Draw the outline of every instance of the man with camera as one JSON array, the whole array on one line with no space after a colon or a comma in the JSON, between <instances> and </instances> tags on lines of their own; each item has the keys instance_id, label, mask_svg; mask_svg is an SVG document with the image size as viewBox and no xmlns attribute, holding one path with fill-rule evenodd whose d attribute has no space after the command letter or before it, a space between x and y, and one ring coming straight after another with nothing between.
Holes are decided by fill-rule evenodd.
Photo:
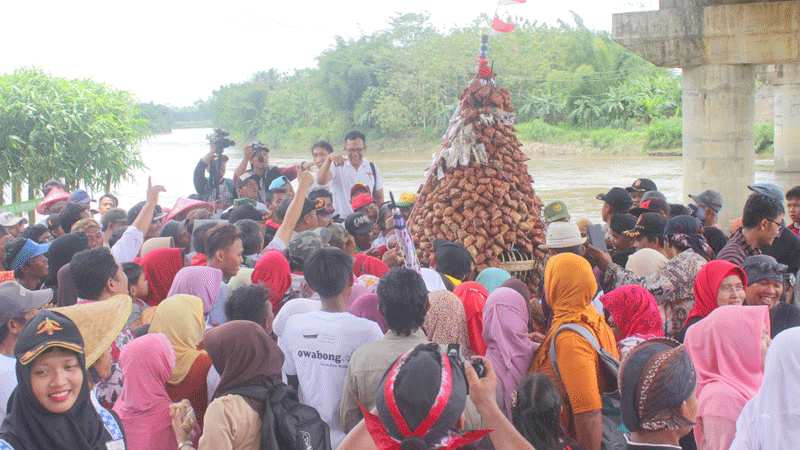
<instances>
[{"instance_id":1,"label":"man with camera","mask_svg":"<svg viewBox=\"0 0 800 450\"><path fill-rule=\"evenodd\" d=\"M244 174L248 173L257 180L259 188L259 201L265 204L270 184L276 179L282 176L286 177L290 181L297 179L299 166L292 166L283 168L269 165L269 148L260 142L256 141L244 147L244 155L241 162L234 172L234 182L238 183L238 179Z\"/></svg>"},{"instance_id":2,"label":"man with camera","mask_svg":"<svg viewBox=\"0 0 800 450\"><path fill-rule=\"evenodd\" d=\"M225 177L226 167L229 157L223 154L224 149L235 145L234 141L229 138L229 133L221 129L215 129L213 133L207 137L210 145L210 150L197 164L194 171L193 179L196 191L200 199L213 203L218 211L231 207L236 196L235 186L233 180Z\"/></svg>"}]
</instances>

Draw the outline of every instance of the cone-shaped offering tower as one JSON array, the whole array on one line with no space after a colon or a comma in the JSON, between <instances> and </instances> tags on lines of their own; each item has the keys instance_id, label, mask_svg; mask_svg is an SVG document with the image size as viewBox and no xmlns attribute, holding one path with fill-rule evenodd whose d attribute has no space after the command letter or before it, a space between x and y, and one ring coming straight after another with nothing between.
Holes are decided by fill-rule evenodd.
<instances>
[{"instance_id":1,"label":"cone-shaped offering tower","mask_svg":"<svg viewBox=\"0 0 800 450\"><path fill-rule=\"evenodd\" d=\"M427 263L433 250L433 240L440 239L461 242L473 256L476 272L488 267L504 268L527 283L534 292L539 292L543 254L537 247L544 242L544 229L541 217L541 200L536 196L526 162L528 158L522 151L513 126L514 117L510 93L496 85L493 73L486 59L487 37L483 36L481 46L478 73L463 93L445 134L442 147L434 159L409 220L409 227L422 262Z\"/></svg>"}]
</instances>

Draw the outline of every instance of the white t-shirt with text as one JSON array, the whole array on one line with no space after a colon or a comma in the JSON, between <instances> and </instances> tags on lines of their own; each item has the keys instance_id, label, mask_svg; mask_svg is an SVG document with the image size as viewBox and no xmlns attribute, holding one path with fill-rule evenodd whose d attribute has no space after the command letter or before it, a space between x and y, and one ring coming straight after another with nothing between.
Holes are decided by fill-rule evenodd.
<instances>
[{"instance_id":1,"label":"white t-shirt with text","mask_svg":"<svg viewBox=\"0 0 800 450\"><path fill-rule=\"evenodd\" d=\"M15 369L16 365L16 359L5 355L0 355L0 424L4 420L7 413L7 404L10 397L18 383Z\"/></svg>"},{"instance_id":2,"label":"white t-shirt with text","mask_svg":"<svg viewBox=\"0 0 800 450\"><path fill-rule=\"evenodd\" d=\"M376 323L345 312L337 313L317 311L291 316L278 340L278 344L284 354L284 373L289 376L297 375L302 394L300 401L315 408L323 419L330 426L332 447L336 448L345 435L339 420L338 409L350 359L354 351L364 344L382 339L383 333Z\"/></svg>"}]
</instances>

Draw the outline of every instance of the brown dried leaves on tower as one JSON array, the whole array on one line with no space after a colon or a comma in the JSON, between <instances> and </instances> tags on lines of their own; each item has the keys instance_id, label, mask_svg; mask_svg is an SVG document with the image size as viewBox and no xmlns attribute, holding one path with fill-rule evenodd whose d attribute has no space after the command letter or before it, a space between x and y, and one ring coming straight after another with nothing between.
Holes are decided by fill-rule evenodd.
<instances>
[{"instance_id":1,"label":"brown dried leaves on tower","mask_svg":"<svg viewBox=\"0 0 800 450\"><path fill-rule=\"evenodd\" d=\"M476 77L462 94L459 105L452 117L441 149L428 173L409 221L409 227L422 262L427 263L433 250L432 241L439 239L461 242L473 256L476 272L488 267L504 267L526 281L531 288L538 292L543 254L537 246L544 243L544 229L541 217L541 200L536 196L526 162L529 158L523 153L513 127L514 115L509 91L497 87L491 75L485 78Z\"/></svg>"}]
</instances>

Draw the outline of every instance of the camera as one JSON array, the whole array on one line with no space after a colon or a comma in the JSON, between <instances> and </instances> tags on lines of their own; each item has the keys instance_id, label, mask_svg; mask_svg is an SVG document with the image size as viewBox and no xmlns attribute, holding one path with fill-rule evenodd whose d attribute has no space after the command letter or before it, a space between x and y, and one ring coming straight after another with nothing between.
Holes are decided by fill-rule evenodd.
<instances>
[{"instance_id":1,"label":"camera","mask_svg":"<svg viewBox=\"0 0 800 450\"><path fill-rule=\"evenodd\" d=\"M269 148L265 145L259 141L254 141L256 142L251 143L251 147L254 154L258 152L269 152Z\"/></svg>"},{"instance_id":2,"label":"camera","mask_svg":"<svg viewBox=\"0 0 800 450\"><path fill-rule=\"evenodd\" d=\"M456 364L463 370L464 364L464 360L461 354L460 345L458 344L448 344L447 353L448 358ZM469 362L480 379L486 376L486 366L482 360L477 358L469 361Z\"/></svg>"},{"instance_id":3,"label":"camera","mask_svg":"<svg viewBox=\"0 0 800 450\"><path fill-rule=\"evenodd\" d=\"M214 129L213 133L208 135L207 138L209 143L213 148L216 153L221 154L224 149L236 145L235 141L229 138L230 133L223 129L218 128Z\"/></svg>"}]
</instances>

